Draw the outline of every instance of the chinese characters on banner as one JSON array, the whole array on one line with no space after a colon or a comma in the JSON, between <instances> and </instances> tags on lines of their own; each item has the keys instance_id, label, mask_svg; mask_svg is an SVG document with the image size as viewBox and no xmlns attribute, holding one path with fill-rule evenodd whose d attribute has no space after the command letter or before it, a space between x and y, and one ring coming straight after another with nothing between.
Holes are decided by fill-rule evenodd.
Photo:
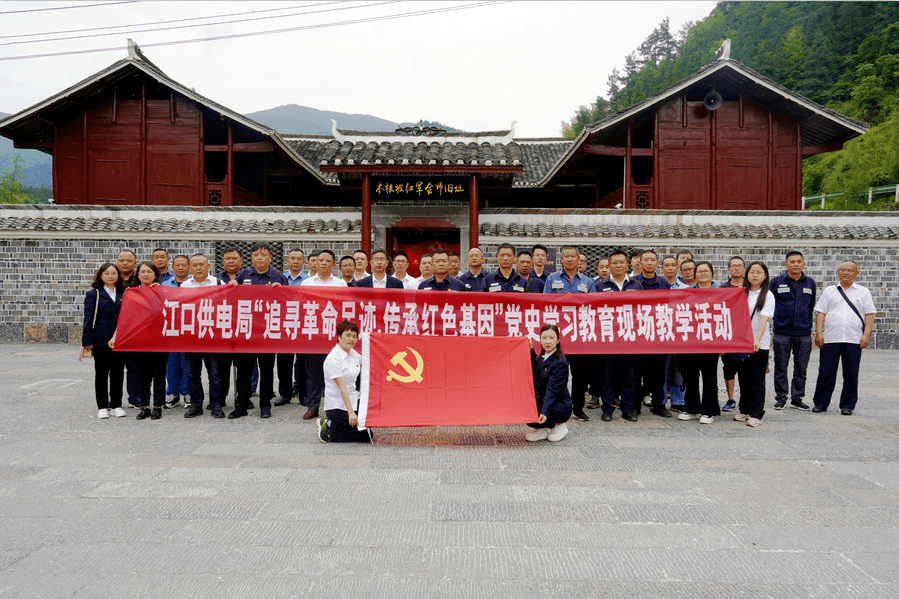
<instances>
[{"instance_id":1,"label":"chinese characters on banner","mask_svg":"<svg viewBox=\"0 0 899 599\"><path fill-rule=\"evenodd\" d=\"M742 288L725 288L583 294L466 293L348 288L269 287L244 285L183 289L159 286L126 290L120 315L115 350L134 351L301 353L327 353L334 347L336 326L343 318L355 321L362 331L401 335L480 337L524 337L538 343L541 325L552 322L560 328L565 354L644 353L739 353L752 351L753 337L745 293Z\"/></svg>"},{"instance_id":2,"label":"chinese characters on banner","mask_svg":"<svg viewBox=\"0 0 899 599\"><path fill-rule=\"evenodd\" d=\"M371 188L375 198L400 200L413 198L452 199L463 201L468 200L468 179L464 177L447 177L376 177L371 180Z\"/></svg>"}]
</instances>

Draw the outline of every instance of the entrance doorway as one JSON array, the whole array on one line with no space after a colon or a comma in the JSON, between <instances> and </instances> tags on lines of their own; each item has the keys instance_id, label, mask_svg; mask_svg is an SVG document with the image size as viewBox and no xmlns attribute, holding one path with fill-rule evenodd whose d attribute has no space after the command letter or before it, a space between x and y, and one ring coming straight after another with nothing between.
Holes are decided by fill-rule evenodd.
<instances>
[{"instance_id":1,"label":"entrance doorway","mask_svg":"<svg viewBox=\"0 0 899 599\"><path fill-rule=\"evenodd\" d=\"M460 249L460 229L456 228L387 228L386 234L388 247L393 254L401 250L408 254L410 263L408 274L415 277L421 276L420 267L420 260L422 255L429 254L438 249L442 249L448 252L453 251L458 253Z\"/></svg>"}]
</instances>

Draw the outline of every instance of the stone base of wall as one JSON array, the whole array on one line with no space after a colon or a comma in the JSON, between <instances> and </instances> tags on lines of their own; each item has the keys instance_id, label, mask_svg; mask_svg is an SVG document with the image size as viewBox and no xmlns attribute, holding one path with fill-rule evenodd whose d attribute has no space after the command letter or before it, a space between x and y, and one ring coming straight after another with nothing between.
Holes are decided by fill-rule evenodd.
<instances>
[{"instance_id":1,"label":"stone base of wall","mask_svg":"<svg viewBox=\"0 0 899 599\"><path fill-rule=\"evenodd\" d=\"M81 326L71 326L63 324L40 324L34 325L0 324L0 343L59 343L80 344L83 330Z\"/></svg>"}]
</instances>

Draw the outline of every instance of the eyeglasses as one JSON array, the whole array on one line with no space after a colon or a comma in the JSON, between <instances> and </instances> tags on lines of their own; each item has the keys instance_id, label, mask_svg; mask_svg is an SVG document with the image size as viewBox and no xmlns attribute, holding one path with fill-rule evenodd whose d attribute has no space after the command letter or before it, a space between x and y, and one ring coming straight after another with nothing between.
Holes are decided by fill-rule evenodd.
<instances>
[{"instance_id":1,"label":"eyeglasses","mask_svg":"<svg viewBox=\"0 0 899 599\"><path fill-rule=\"evenodd\" d=\"M855 269L838 269L838 272L841 273L851 274L857 272Z\"/></svg>"}]
</instances>

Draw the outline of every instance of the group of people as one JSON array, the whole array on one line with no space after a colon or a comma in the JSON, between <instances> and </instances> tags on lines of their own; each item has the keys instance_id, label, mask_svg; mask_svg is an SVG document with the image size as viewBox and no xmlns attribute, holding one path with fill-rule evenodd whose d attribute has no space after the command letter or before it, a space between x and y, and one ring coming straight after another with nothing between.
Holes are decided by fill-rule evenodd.
<instances>
[{"instance_id":1,"label":"group of people","mask_svg":"<svg viewBox=\"0 0 899 599\"><path fill-rule=\"evenodd\" d=\"M657 416L710 423L723 412L737 411L734 420L757 428L765 413L765 374L774 349L775 409L794 408L820 413L828 410L840 362L844 373L840 412L850 416L855 408L861 350L868 345L876 311L870 292L854 282L860 271L851 259L838 266L839 284L827 288L818 300L816 283L804 273L805 259L799 250L787 253L784 272L772 278L764 262L748 264L738 255L728 261L728 278L717 286L711 262L694 260L690 251L660 258L654 250L614 250L597 261L597 278L586 275L587 256L572 246L561 248L561 268L550 273L547 248L540 244L518 251L510 244L500 245L495 256L499 269L487 273L482 250L473 247L467 254L468 270L462 274L459 255L439 249L420 258L421 277L410 276L408 254L358 250L337 260L332 250L289 250L284 273L271 267L272 252L264 242L251 247L251 265L247 269L236 246L222 252L222 272L212 275L209 257L199 254L170 257L166 248L155 248L150 260L139 263L131 250L120 251L115 262L101 264L85 297L83 347L92 350L95 366L95 390L99 418L123 417L123 382L129 404L138 410L137 419L157 419L184 400L186 419L204 415L203 366L207 370L208 408L214 418L224 418L232 365L236 371L234 408L227 418L247 417L258 385L259 417L270 418L272 406L285 406L295 397L306 408L303 419L317 419L320 440L371 440L370 432L357 430L359 363L354 347L359 332L357 324L345 320L337 328L337 344L329 355L149 352L113 352L119 307L126 287L157 285L199 287L228 284L285 285L521 293L600 293L637 290L704 289L718 286L745 287L754 338L753 351L745 354L650 354L564 355L557 327L548 324L540 330L541 353L534 355L534 379L539 417L527 439L558 441L567 434L567 419L590 420L583 408L601 408L601 421L611 421L617 408L625 420L636 422L644 404ZM821 358L813 408L803 402L813 327ZM720 358L728 399L722 408L718 400L717 368ZM737 381L741 388L739 405L734 398ZM794 362L791 383L787 375L790 359ZM319 417L323 395L326 418ZM277 400L274 384L276 366L278 378Z\"/></svg>"}]
</instances>

